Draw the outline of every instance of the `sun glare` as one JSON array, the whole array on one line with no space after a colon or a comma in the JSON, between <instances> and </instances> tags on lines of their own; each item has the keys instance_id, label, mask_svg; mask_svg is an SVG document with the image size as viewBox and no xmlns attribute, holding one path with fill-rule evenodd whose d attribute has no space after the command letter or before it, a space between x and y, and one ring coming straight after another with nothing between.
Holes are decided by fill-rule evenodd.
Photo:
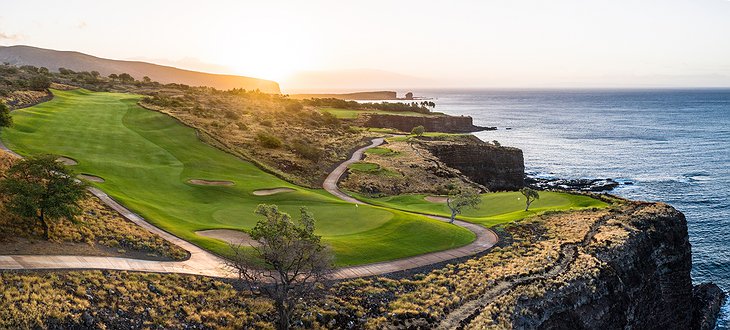
<instances>
[{"instance_id":1,"label":"sun glare","mask_svg":"<svg viewBox=\"0 0 730 330\"><path fill-rule=\"evenodd\" d=\"M309 68L313 65L313 49L297 45L288 44L276 39L261 39L239 44L231 44L229 49L221 50L220 54L215 54L216 57L215 62L225 65L231 68L235 74L277 81L283 80L298 71Z\"/></svg>"}]
</instances>

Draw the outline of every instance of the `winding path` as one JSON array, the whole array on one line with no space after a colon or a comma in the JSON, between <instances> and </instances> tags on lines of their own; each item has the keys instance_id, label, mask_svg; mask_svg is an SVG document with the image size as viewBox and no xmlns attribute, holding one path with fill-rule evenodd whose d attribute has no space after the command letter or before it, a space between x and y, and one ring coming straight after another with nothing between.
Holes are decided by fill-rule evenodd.
<instances>
[{"instance_id":1,"label":"winding path","mask_svg":"<svg viewBox=\"0 0 730 330\"><path fill-rule=\"evenodd\" d=\"M226 265L225 260L195 245L154 226L138 215L121 205L101 190L92 187L88 190L106 204L127 219L189 252L191 257L184 261L159 261L114 257L59 255L0 255L0 269L102 269L166 273L178 273L220 277L233 277L237 276ZM343 279L379 275L416 268L476 254L485 251L498 242L498 236L491 230L481 226L457 220L454 224L468 229L476 234L476 240L463 247L390 261L335 269L333 279ZM384 142L384 138L375 138L370 145L356 150L350 159L339 165L325 180L323 188L335 196L345 201L358 204L366 204L338 190L337 184L346 171L349 165L360 160L367 149L379 146ZM21 156L9 149L0 140L0 149L20 157ZM446 217L428 216L441 221L450 221Z\"/></svg>"},{"instance_id":2,"label":"winding path","mask_svg":"<svg viewBox=\"0 0 730 330\"><path fill-rule=\"evenodd\" d=\"M485 251L495 245L500 238L490 229L464 221L456 220L453 224L465 228L475 233L476 239L470 244L457 248L389 261L337 269L334 274L334 278L349 278L378 275L421 267L454 259L473 255ZM338 187L338 183L346 171L349 165L361 160L363 155L366 150L380 145L384 142L384 138L377 138L372 140L371 144L355 151L351 158L341 164L330 173L323 183L323 188L331 194L345 201L360 204L367 204L342 192ZM449 223L449 218L431 215L427 215L427 217Z\"/></svg>"}]
</instances>

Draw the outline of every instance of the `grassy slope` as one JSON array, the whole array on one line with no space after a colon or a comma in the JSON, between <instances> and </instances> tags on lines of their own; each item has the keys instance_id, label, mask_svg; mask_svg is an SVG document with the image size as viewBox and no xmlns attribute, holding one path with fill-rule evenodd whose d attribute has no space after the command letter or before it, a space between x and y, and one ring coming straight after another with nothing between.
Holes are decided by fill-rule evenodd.
<instances>
[{"instance_id":1,"label":"grassy slope","mask_svg":"<svg viewBox=\"0 0 730 330\"><path fill-rule=\"evenodd\" d=\"M555 192L540 192L540 199L532 203L529 211L524 211L525 206L524 197L518 192L483 193L481 205L476 209L466 210L456 218L488 226L492 226L521 219L550 210L555 211L586 208L601 208L607 206L606 203L586 196ZM450 216L450 211L445 204L428 202L424 199L425 195L413 194L379 198L369 198L358 194L350 193L358 198L376 205L415 212L441 215L446 217Z\"/></svg>"},{"instance_id":2,"label":"grassy slope","mask_svg":"<svg viewBox=\"0 0 730 330\"><path fill-rule=\"evenodd\" d=\"M259 203L275 203L298 218L298 207L307 206L318 221L318 231L335 251L338 265L359 264L387 260L456 247L469 243L475 235L464 229L397 211L365 206L358 207L338 200L322 190L311 190L295 186L262 171L251 164L200 142L191 128L185 127L169 116L140 108L136 104L138 96L122 94L76 91L54 91L55 97L52 101L12 113L16 124L11 128L2 130L2 139L10 148L23 155L50 153L71 157L79 162L77 171L104 177L106 183L92 183L163 229L220 254L230 251L224 242L196 235L195 231L214 228L250 229L258 219L252 212ZM188 179L233 180L235 186L200 186L188 184ZM253 190L288 186L296 192L267 196L253 196Z\"/></svg>"},{"instance_id":3,"label":"grassy slope","mask_svg":"<svg viewBox=\"0 0 730 330\"><path fill-rule=\"evenodd\" d=\"M322 108L318 110L322 112L327 112L332 114L336 117L342 119L356 119L360 114L367 113L379 114L396 115L405 116L426 117L430 117L441 116L442 114L438 113L430 114L426 114L415 112L399 112L395 111L373 110L354 110L350 109L330 108Z\"/></svg>"}]
</instances>

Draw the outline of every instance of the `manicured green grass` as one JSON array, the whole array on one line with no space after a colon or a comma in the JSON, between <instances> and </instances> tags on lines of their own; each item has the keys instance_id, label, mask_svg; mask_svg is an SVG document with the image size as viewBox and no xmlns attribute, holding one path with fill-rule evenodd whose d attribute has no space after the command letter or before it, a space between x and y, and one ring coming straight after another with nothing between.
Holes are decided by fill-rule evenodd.
<instances>
[{"instance_id":1,"label":"manicured green grass","mask_svg":"<svg viewBox=\"0 0 730 330\"><path fill-rule=\"evenodd\" d=\"M383 168L378 164L360 161L349 165L348 168L353 171L361 172L366 173L387 176L402 176L398 172L385 168Z\"/></svg>"},{"instance_id":2,"label":"manicured green grass","mask_svg":"<svg viewBox=\"0 0 730 330\"><path fill-rule=\"evenodd\" d=\"M379 171L381 169L379 165L378 164L360 161L361 162L356 162L348 166L350 169L355 171L371 173Z\"/></svg>"},{"instance_id":3,"label":"manicured green grass","mask_svg":"<svg viewBox=\"0 0 730 330\"><path fill-rule=\"evenodd\" d=\"M399 152L393 150L388 148L382 147L376 147L365 150L365 153L368 154L384 156L395 156L399 154Z\"/></svg>"},{"instance_id":4,"label":"manicured green grass","mask_svg":"<svg viewBox=\"0 0 730 330\"><path fill-rule=\"evenodd\" d=\"M602 208L609 204L586 196L557 192L540 192L540 199L532 203L529 211L524 211L525 205L525 198L520 192L499 192L482 194L482 201L478 208L465 210L463 214L456 217L463 220L489 226L515 221L547 211L557 211L586 208ZM445 203L433 203L424 199L427 195L416 194L377 198L371 198L353 193L349 193L357 198L375 205L404 210L418 213L433 214L449 217L451 213Z\"/></svg>"},{"instance_id":5,"label":"manicured green grass","mask_svg":"<svg viewBox=\"0 0 730 330\"><path fill-rule=\"evenodd\" d=\"M320 108L319 111L322 112L327 112L332 114L336 117L342 119L355 119L361 114L367 113L380 114L396 115L405 116L426 117L441 116L441 113L435 113L427 114L415 112L386 111L382 110L358 110L335 108Z\"/></svg>"},{"instance_id":6,"label":"manicured green grass","mask_svg":"<svg viewBox=\"0 0 730 330\"><path fill-rule=\"evenodd\" d=\"M343 202L322 190L307 189L293 185L261 170L252 164L200 142L194 130L181 124L172 117L136 106L140 96L114 93L97 93L81 90L70 91L54 91L55 99L37 106L12 112L15 126L2 130L2 140L13 150L23 155L49 153L67 156L78 161L77 171L103 177L106 183L91 183L161 228L219 254L226 255L231 251L225 242L196 235L196 231L208 229L250 229L259 218L252 213L259 203L274 203L298 219L299 207L306 206L317 218L317 231L334 250L337 265L353 265L394 259L466 245L475 238L468 230L419 216L381 207L359 206ZM254 196L254 190L289 186L296 191L270 196ZM188 183L190 179L226 180L234 182L234 186L201 186Z\"/></svg>"},{"instance_id":7,"label":"manicured green grass","mask_svg":"<svg viewBox=\"0 0 730 330\"><path fill-rule=\"evenodd\" d=\"M397 134L401 133L399 130L391 128L383 128L367 127L369 128L361 127L357 127L360 129L366 131L378 133L391 134ZM357 126L353 126L351 127L355 127Z\"/></svg>"},{"instance_id":8,"label":"manicured green grass","mask_svg":"<svg viewBox=\"0 0 730 330\"><path fill-rule=\"evenodd\" d=\"M470 134L453 133L431 132L426 132L421 135L425 137L438 138L444 140L452 140L461 139L465 136L472 135ZM388 141L397 142L401 142L406 141L411 138L415 138L415 135L401 135L387 138Z\"/></svg>"}]
</instances>

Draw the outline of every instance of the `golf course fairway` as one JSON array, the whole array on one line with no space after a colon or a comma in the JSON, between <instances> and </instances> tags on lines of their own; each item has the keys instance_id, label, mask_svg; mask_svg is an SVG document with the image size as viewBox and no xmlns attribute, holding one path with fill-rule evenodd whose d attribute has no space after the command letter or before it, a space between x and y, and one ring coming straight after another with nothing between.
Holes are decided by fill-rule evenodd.
<instances>
[{"instance_id":1,"label":"golf course fairway","mask_svg":"<svg viewBox=\"0 0 730 330\"><path fill-rule=\"evenodd\" d=\"M127 94L92 92L84 90L61 91L53 90L54 97L51 101L13 112L14 126L2 130L2 140L9 148L22 155L54 154L69 157L79 163L73 166L76 172L101 177L105 182L90 182L158 227L218 254L226 255L232 252L226 242L197 235L196 231L211 229L249 230L260 219L252 212L261 203L275 204L298 219L300 207L307 207L316 219L317 231L334 250L337 266L354 265L389 260L463 246L474 240L475 235L466 229L421 216L379 207L346 203L319 189L308 189L293 185L261 170L252 164L205 144L198 139L195 131L169 116L139 107L136 103L142 96ZM256 196L254 190L288 188L295 190L276 194ZM191 184L188 180L207 180L227 183L223 185Z\"/></svg>"},{"instance_id":2,"label":"golf course fairway","mask_svg":"<svg viewBox=\"0 0 730 330\"><path fill-rule=\"evenodd\" d=\"M532 203L529 210L525 212L525 197L519 192L506 192L486 193L481 195L481 202L477 208L464 210L462 214L457 216L457 219L479 224L489 227L526 218L547 211L561 211L588 208L600 208L605 207L609 204L588 196L559 192L539 191L540 198ZM414 194L377 198L371 198L350 192L349 194L363 201L376 205L418 213L439 215L445 217L450 217L451 213L444 201L438 203L426 200L427 195L419 194Z\"/></svg>"}]
</instances>

